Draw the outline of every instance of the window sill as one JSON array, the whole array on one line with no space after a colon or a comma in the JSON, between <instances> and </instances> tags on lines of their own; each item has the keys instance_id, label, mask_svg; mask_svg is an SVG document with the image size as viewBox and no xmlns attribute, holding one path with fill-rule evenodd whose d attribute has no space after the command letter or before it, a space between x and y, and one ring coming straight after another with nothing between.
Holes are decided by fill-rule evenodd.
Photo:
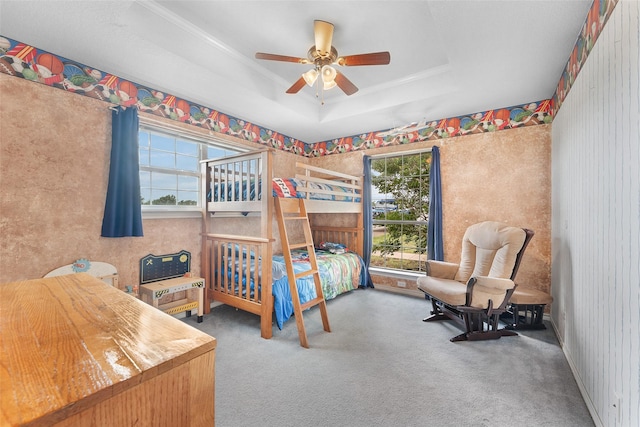
<instances>
[{"instance_id":1,"label":"window sill","mask_svg":"<svg viewBox=\"0 0 640 427\"><path fill-rule=\"evenodd\" d=\"M394 269L389 269L378 267L369 267L369 273L375 275L387 277L391 277L400 279L415 280L419 277L423 276L427 273L423 272L406 271Z\"/></svg>"},{"instance_id":2,"label":"window sill","mask_svg":"<svg viewBox=\"0 0 640 427\"><path fill-rule=\"evenodd\" d=\"M159 209L157 210L142 210L142 220L161 219L167 219L190 218L202 218L202 210L183 210Z\"/></svg>"}]
</instances>

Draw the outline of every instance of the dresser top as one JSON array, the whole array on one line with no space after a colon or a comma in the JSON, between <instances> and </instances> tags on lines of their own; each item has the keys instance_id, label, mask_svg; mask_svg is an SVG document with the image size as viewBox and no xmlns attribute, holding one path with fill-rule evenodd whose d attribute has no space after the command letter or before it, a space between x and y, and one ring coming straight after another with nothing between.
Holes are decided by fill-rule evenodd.
<instances>
[{"instance_id":1,"label":"dresser top","mask_svg":"<svg viewBox=\"0 0 640 427\"><path fill-rule=\"evenodd\" d=\"M75 413L189 361L216 348L216 339L85 273L9 283L0 285L0 399L1 403L0 424L16 425L38 420L56 421L61 417Z\"/></svg>"}]
</instances>

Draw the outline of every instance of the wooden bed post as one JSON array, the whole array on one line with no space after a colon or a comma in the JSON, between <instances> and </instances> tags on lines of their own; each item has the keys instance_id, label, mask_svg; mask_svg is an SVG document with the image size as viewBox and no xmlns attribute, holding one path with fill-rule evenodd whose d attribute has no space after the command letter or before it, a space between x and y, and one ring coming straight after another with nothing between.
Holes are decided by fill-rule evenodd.
<instances>
[{"instance_id":1,"label":"wooden bed post","mask_svg":"<svg viewBox=\"0 0 640 427\"><path fill-rule=\"evenodd\" d=\"M364 215L365 209L371 209L371 207L364 206L364 199L363 195L364 189L362 185L364 180L361 177L358 183L361 187L360 196L360 204L361 208L359 213L357 215L356 227L358 230L356 238L356 243L357 247L356 250L358 254L362 257L364 257ZM356 184L356 182L353 183Z\"/></svg>"},{"instance_id":2,"label":"wooden bed post","mask_svg":"<svg viewBox=\"0 0 640 427\"><path fill-rule=\"evenodd\" d=\"M273 170L272 166L273 160L273 150L268 150L263 153L263 159L260 165L267 170L261 171L260 175L262 178L262 202L265 206L260 217L261 219L261 235L266 238L269 239L270 243L262 245L264 259L269 260L273 259L273 220L272 215L265 214L274 211L272 192L272 186ZM272 268L270 263L265 262L262 264L261 319L261 334L262 338L268 339L272 337L273 302L272 287Z\"/></svg>"},{"instance_id":3,"label":"wooden bed post","mask_svg":"<svg viewBox=\"0 0 640 427\"><path fill-rule=\"evenodd\" d=\"M200 259L201 263L201 271L200 275L205 279L204 300L204 314L209 314L211 309L211 302L209 293L209 289L213 288L211 281L211 271L209 258L210 256L207 236L209 229L208 225L209 215L207 207L208 197L210 186L210 182L208 178L208 164L205 162L201 162L201 184L202 210L202 242Z\"/></svg>"}]
</instances>

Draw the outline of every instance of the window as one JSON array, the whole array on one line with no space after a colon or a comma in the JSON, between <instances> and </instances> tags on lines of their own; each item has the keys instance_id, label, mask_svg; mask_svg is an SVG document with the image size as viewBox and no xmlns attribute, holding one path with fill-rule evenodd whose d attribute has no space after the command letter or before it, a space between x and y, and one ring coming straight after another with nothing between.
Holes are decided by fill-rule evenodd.
<instances>
[{"instance_id":1,"label":"window","mask_svg":"<svg viewBox=\"0 0 640 427\"><path fill-rule=\"evenodd\" d=\"M417 271L425 271L428 216L429 188L429 175L431 160L431 152L413 152L405 154L373 158L371 164L372 183L373 235L373 249L370 266L391 269Z\"/></svg>"},{"instance_id":2,"label":"window","mask_svg":"<svg viewBox=\"0 0 640 427\"><path fill-rule=\"evenodd\" d=\"M200 195L201 181L200 160L222 157L238 153L243 150L232 148L219 141L209 140L198 134L193 135L144 124L139 127L139 156L141 200L143 212L166 211L197 211L201 209L202 199Z\"/></svg>"}]
</instances>

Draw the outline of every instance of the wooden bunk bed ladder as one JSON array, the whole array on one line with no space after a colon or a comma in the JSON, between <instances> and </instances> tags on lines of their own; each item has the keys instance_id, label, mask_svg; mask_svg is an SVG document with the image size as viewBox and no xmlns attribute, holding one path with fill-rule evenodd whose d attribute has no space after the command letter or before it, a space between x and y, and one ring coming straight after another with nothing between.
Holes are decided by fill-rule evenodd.
<instances>
[{"instance_id":1,"label":"wooden bunk bed ladder","mask_svg":"<svg viewBox=\"0 0 640 427\"><path fill-rule=\"evenodd\" d=\"M301 346L305 348L309 348L302 311L317 305L320 310L324 331L331 332L324 296L321 283L311 230L304 199L291 199L275 198L275 206L283 253L286 265L288 280L294 308L294 313ZM296 279L313 275L314 283L317 297L303 304L300 301L296 283ZM295 249L304 249L308 252L311 269L300 273L296 274L293 267L293 260L291 251ZM304 232L304 241L291 243L287 230L288 223Z\"/></svg>"}]
</instances>

